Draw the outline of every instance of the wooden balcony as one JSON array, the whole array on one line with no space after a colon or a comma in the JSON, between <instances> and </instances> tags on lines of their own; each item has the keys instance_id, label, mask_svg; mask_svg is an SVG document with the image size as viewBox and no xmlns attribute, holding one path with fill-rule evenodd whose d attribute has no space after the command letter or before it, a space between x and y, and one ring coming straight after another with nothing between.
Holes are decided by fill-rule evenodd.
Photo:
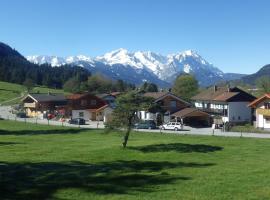
<instances>
[{"instance_id":1,"label":"wooden balcony","mask_svg":"<svg viewBox=\"0 0 270 200\"><path fill-rule=\"evenodd\" d=\"M24 103L24 107L27 108L35 108L36 107L36 103L35 102L33 103Z\"/></svg>"},{"instance_id":2,"label":"wooden balcony","mask_svg":"<svg viewBox=\"0 0 270 200\"><path fill-rule=\"evenodd\" d=\"M267 109L260 108L256 109L257 114L260 114L266 116L270 116L270 109Z\"/></svg>"}]
</instances>

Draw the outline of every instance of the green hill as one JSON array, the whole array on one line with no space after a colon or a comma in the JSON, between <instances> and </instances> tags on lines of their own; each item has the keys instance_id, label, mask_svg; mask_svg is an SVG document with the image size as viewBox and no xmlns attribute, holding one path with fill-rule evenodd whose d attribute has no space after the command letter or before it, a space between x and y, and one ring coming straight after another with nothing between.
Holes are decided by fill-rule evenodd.
<instances>
[{"instance_id":1,"label":"green hill","mask_svg":"<svg viewBox=\"0 0 270 200\"><path fill-rule=\"evenodd\" d=\"M245 83L249 84L254 85L257 79L262 77L263 76L270 76L270 64L263 66L260 70L253 74L242 77L241 80Z\"/></svg>"},{"instance_id":2,"label":"green hill","mask_svg":"<svg viewBox=\"0 0 270 200\"><path fill-rule=\"evenodd\" d=\"M27 94L26 88L24 86L17 84L5 82L1 82L0 80L0 104L8 105L16 103L20 101L20 97L21 97ZM64 91L60 89L55 89L49 88L42 86L37 86L39 87L34 87L32 91L30 92L36 92L45 93L49 92L54 93L64 93ZM68 94L70 93L66 93L64 94Z\"/></svg>"}]
</instances>

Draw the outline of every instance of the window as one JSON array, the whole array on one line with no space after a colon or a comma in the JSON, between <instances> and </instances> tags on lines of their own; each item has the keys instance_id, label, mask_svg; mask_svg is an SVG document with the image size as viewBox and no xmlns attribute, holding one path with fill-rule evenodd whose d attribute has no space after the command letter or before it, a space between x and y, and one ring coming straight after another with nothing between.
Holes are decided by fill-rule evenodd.
<instances>
[{"instance_id":1,"label":"window","mask_svg":"<svg viewBox=\"0 0 270 200\"><path fill-rule=\"evenodd\" d=\"M238 116L238 120L241 120L241 118L242 117Z\"/></svg>"},{"instance_id":2,"label":"window","mask_svg":"<svg viewBox=\"0 0 270 200\"><path fill-rule=\"evenodd\" d=\"M226 109L224 109L224 116L227 116L228 114L228 110Z\"/></svg>"},{"instance_id":3,"label":"window","mask_svg":"<svg viewBox=\"0 0 270 200\"><path fill-rule=\"evenodd\" d=\"M170 101L170 107L175 108L176 106L176 101Z\"/></svg>"},{"instance_id":4,"label":"window","mask_svg":"<svg viewBox=\"0 0 270 200\"><path fill-rule=\"evenodd\" d=\"M87 100L81 100L81 106L86 106L87 104Z\"/></svg>"},{"instance_id":5,"label":"window","mask_svg":"<svg viewBox=\"0 0 270 200\"><path fill-rule=\"evenodd\" d=\"M84 117L84 112L79 112L79 117Z\"/></svg>"},{"instance_id":6,"label":"window","mask_svg":"<svg viewBox=\"0 0 270 200\"><path fill-rule=\"evenodd\" d=\"M91 100L90 104L91 102L91 105L96 105L96 100Z\"/></svg>"},{"instance_id":7,"label":"window","mask_svg":"<svg viewBox=\"0 0 270 200\"><path fill-rule=\"evenodd\" d=\"M264 103L265 110L266 109L270 109L270 103L268 102Z\"/></svg>"}]
</instances>

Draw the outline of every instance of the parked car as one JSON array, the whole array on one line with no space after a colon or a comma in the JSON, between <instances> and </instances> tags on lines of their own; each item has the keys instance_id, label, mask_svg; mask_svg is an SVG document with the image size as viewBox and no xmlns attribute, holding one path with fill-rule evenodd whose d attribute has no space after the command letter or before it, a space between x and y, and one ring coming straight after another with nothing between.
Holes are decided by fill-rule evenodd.
<instances>
[{"instance_id":1,"label":"parked car","mask_svg":"<svg viewBox=\"0 0 270 200\"><path fill-rule=\"evenodd\" d=\"M136 123L134 127L137 129L156 129L156 125L154 121L152 120L146 120L144 121L143 121Z\"/></svg>"},{"instance_id":2,"label":"parked car","mask_svg":"<svg viewBox=\"0 0 270 200\"><path fill-rule=\"evenodd\" d=\"M85 125L85 120L81 118L75 118L70 120L69 119L68 123L72 124Z\"/></svg>"},{"instance_id":3,"label":"parked car","mask_svg":"<svg viewBox=\"0 0 270 200\"><path fill-rule=\"evenodd\" d=\"M16 115L16 117L23 118L27 118L26 113L22 112L18 112Z\"/></svg>"},{"instance_id":4,"label":"parked car","mask_svg":"<svg viewBox=\"0 0 270 200\"><path fill-rule=\"evenodd\" d=\"M160 126L160 129L165 130L173 130L178 131L176 130L181 130L183 126L182 126L180 122L171 122L164 124Z\"/></svg>"}]
</instances>

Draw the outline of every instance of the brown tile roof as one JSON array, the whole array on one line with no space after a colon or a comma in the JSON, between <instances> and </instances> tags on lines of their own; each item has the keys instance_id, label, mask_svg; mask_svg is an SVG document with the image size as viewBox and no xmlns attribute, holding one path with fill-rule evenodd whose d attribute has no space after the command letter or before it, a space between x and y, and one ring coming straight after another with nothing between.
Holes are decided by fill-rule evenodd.
<instances>
[{"instance_id":1,"label":"brown tile roof","mask_svg":"<svg viewBox=\"0 0 270 200\"><path fill-rule=\"evenodd\" d=\"M74 100L79 99L87 95L91 95L88 93L77 93L75 94L74 94L67 96L67 99Z\"/></svg>"},{"instance_id":2,"label":"brown tile roof","mask_svg":"<svg viewBox=\"0 0 270 200\"><path fill-rule=\"evenodd\" d=\"M194 108L185 108L172 114L172 116L181 117L179 118L190 117L206 116L210 116L209 114L198 109Z\"/></svg>"},{"instance_id":3,"label":"brown tile roof","mask_svg":"<svg viewBox=\"0 0 270 200\"><path fill-rule=\"evenodd\" d=\"M106 108L107 107L108 107L107 103L106 105L104 105L98 108L92 109L86 109L89 110L91 112L98 112Z\"/></svg>"},{"instance_id":4,"label":"brown tile roof","mask_svg":"<svg viewBox=\"0 0 270 200\"><path fill-rule=\"evenodd\" d=\"M270 99L270 93L266 94L264 94L264 95L258 98L251 102L248 106L251 107L255 108L257 105L266 99Z\"/></svg>"},{"instance_id":5,"label":"brown tile roof","mask_svg":"<svg viewBox=\"0 0 270 200\"><path fill-rule=\"evenodd\" d=\"M142 94L147 97L151 97L155 99L155 101L158 101L162 99L168 95L172 96L176 99L177 99L182 102L188 106L191 104L188 102L187 102L179 97L170 92L145 92L147 93Z\"/></svg>"},{"instance_id":6,"label":"brown tile roof","mask_svg":"<svg viewBox=\"0 0 270 200\"><path fill-rule=\"evenodd\" d=\"M223 92L223 93L217 96L212 100L217 101L226 101L235 96L240 93L238 92Z\"/></svg>"},{"instance_id":7,"label":"brown tile roof","mask_svg":"<svg viewBox=\"0 0 270 200\"><path fill-rule=\"evenodd\" d=\"M226 101L224 102L233 101L253 101L255 97L248 93L236 87L228 89L228 87L216 87L216 91L214 88L215 87L211 87L206 90L191 98L192 100L211 101Z\"/></svg>"},{"instance_id":8,"label":"brown tile roof","mask_svg":"<svg viewBox=\"0 0 270 200\"><path fill-rule=\"evenodd\" d=\"M166 95L167 94L169 93L167 92L148 92L144 93L144 96L149 97L153 97L151 98L157 99L161 97Z\"/></svg>"},{"instance_id":9,"label":"brown tile roof","mask_svg":"<svg viewBox=\"0 0 270 200\"><path fill-rule=\"evenodd\" d=\"M216 91L213 86L207 89L208 90L202 91L202 92L198 94L191 98L194 100L213 100L217 97L225 92L229 91L227 87L216 87Z\"/></svg>"},{"instance_id":10,"label":"brown tile roof","mask_svg":"<svg viewBox=\"0 0 270 200\"><path fill-rule=\"evenodd\" d=\"M31 93L27 96L29 96L33 98L39 102L48 102L55 101L53 102L60 101L66 101L66 96L65 98L64 94L50 93Z\"/></svg>"}]
</instances>

